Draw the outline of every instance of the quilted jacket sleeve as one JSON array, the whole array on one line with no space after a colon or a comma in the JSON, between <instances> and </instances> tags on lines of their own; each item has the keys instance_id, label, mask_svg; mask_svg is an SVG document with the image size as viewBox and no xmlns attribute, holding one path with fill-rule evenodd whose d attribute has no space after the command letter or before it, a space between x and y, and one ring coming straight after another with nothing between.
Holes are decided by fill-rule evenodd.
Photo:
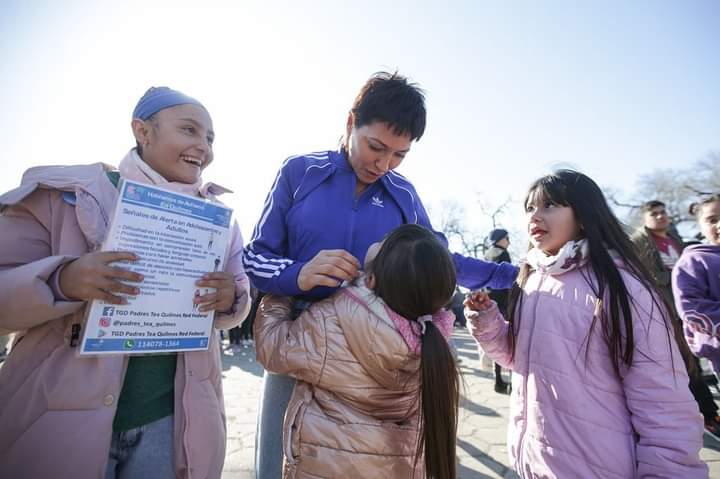
<instances>
[{"instance_id":1,"label":"quilted jacket sleeve","mask_svg":"<svg viewBox=\"0 0 720 479\"><path fill-rule=\"evenodd\" d=\"M508 335L510 326L499 311L496 303L493 301L492 306L486 310L479 312L465 308L465 315L467 320L467 326L470 332L484 352L488 354L493 360L502 366L509 369L513 368L512 356L508 341Z\"/></svg>"},{"instance_id":2,"label":"quilted jacket sleeve","mask_svg":"<svg viewBox=\"0 0 720 479\"><path fill-rule=\"evenodd\" d=\"M636 449L638 471L637 478L708 478L707 466L699 459L699 451L702 446L703 426L700 414L688 387L688 377L676 343L665 323L662 312L652 300L649 293L635 288L633 315L635 346L634 359L631 367L622 372L624 389L633 427L638 437Z\"/></svg>"},{"instance_id":3,"label":"quilted jacket sleeve","mask_svg":"<svg viewBox=\"0 0 720 479\"><path fill-rule=\"evenodd\" d=\"M38 190L21 203L6 208L0 215L0 286L0 334L24 330L28 329L75 312L86 303L79 301L68 301L58 295L52 288L54 274L62 266L77 258L73 256L59 255L52 255L49 226L43 223L51 217L50 193L46 190Z\"/></svg>"},{"instance_id":4,"label":"quilted jacket sleeve","mask_svg":"<svg viewBox=\"0 0 720 479\"><path fill-rule=\"evenodd\" d=\"M272 295L265 295L260 303L254 325L257 359L266 369L272 372L291 376L314 385L319 383L327 355L327 334L325 324L326 319L322 311L322 303L316 303L306 310L295 320L291 320L291 298Z\"/></svg>"},{"instance_id":5,"label":"quilted jacket sleeve","mask_svg":"<svg viewBox=\"0 0 720 479\"><path fill-rule=\"evenodd\" d=\"M225 271L233 273L235 281L236 291L235 301L230 311L223 313L217 313L215 316L214 326L218 329L229 329L241 323L246 317L249 311L251 303L249 280L244 270L242 261L243 251L243 239L238 224L234 223L230 234L231 234L228 258L225 267Z\"/></svg>"}]
</instances>

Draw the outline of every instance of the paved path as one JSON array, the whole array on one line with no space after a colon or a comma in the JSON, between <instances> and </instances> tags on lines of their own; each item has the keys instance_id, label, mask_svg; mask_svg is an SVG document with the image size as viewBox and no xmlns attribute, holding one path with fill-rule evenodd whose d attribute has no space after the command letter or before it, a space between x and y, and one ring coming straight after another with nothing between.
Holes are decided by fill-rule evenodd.
<instances>
[{"instance_id":1,"label":"paved path","mask_svg":"<svg viewBox=\"0 0 720 479\"><path fill-rule=\"evenodd\" d=\"M460 479L516 478L515 473L509 468L506 449L506 430L508 410L508 396L494 393L492 373L481 370L475 343L466 332L457 330L454 337L461 362L461 370L464 376L465 388L462 403L458 442L458 453L460 462L459 475ZM223 354L225 399L228 422L228 447L223 479L253 479L254 441L257 408L263 370L254 360L254 348L248 347L233 355ZM706 436L701 456L710 465L710 477L720 479L720 443Z\"/></svg>"}]
</instances>

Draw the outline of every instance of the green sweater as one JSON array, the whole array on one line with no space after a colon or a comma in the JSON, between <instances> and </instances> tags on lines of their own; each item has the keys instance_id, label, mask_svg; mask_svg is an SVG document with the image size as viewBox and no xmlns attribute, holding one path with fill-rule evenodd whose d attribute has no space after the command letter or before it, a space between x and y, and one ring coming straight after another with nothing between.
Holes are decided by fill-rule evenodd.
<instances>
[{"instance_id":1,"label":"green sweater","mask_svg":"<svg viewBox=\"0 0 720 479\"><path fill-rule=\"evenodd\" d=\"M129 359L128 366L113 423L113 432L127 431L155 421L174 413L174 384L177 359L177 354L164 354L147 356L134 356Z\"/></svg>"}]
</instances>

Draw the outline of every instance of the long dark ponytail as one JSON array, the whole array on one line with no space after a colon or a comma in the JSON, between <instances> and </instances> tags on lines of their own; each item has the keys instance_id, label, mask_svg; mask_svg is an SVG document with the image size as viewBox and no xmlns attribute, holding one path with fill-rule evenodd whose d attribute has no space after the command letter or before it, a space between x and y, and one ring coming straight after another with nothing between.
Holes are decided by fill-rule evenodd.
<instances>
[{"instance_id":1,"label":"long dark ponytail","mask_svg":"<svg viewBox=\"0 0 720 479\"><path fill-rule=\"evenodd\" d=\"M447 250L428 229L416 225L402 225L387 236L369 269L375 280L375 292L393 310L402 316L411 320L436 312L448 303L454 292L456 277L452 260ZM436 479L456 479L456 439L458 418L459 378L457 367L448 343L438 328L428 321L425 332L422 336L420 370L421 410L421 434L418 442L417 457L424 453L426 477Z\"/></svg>"},{"instance_id":2,"label":"long dark ponytail","mask_svg":"<svg viewBox=\"0 0 720 479\"><path fill-rule=\"evenodd\" d=\"M643 263L629 237L609 207L603 193L595 182L584 174L571 170L560 170L536 180L530 187L524 205L533 201L571 207L576 221L581 228L581 234L588 241L589 257L588 265L592 274L585 278L599 302L599 308L590 326L587 337L589 339L599 319L602 335L608 347L615 372L619 374L622 365L632 366L635 345L631 307L633 299L629 293L616 262L621 261L624 269L634 276L651 295L657 315L662 318L668 331L668 345L674 339L687 365L689 350L685 341L678 337L677 323L674 319L675 309L657 285L648 269ZM521 267L516 284L511 291L508 318L512 325L508 339L513 355L515 350L515 338L519 330L523 288L531 272L530 266L526 264Z\"/></svg>"}]
</instances>

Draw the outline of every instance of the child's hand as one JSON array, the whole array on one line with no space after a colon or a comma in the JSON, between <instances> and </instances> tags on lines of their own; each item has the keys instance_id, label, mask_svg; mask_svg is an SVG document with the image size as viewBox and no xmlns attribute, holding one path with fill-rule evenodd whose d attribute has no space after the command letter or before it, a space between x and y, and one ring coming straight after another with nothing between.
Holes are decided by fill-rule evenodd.
<instances>
[{"instance_id":1,"label":"child's hand","mask_svg":"<svg viewBox=\"0 0 720 479\"><path fill-rule=\"evenodd\" d=\"M477 291L469 294L466 298L463 303L466 308L472 311L480 312L489 309L492 305L491 299L487 293L482 291Z\"/></svg>"},{"instance_id":2,"label":"child's hand","mask_svg":"<svg viewBox=\"0 0 720 479\"><path fill-rule=\"evenodd\" d=\"M60 272L59 281L60 291L68 298L74 300L101 300L111 304L127 304L127 299L112 293L120 293L130 295L136 295L140 292L137 287L125 284L121 281L139 282L143 281L143 276L120 267L110 265L110 263L121 261L136 261L140 259L132 252L94 252L85 254L64 266Z\"/></svg>"},{"instance_id":3,"label":"child's hand","mask_svg":"<svg viewBox=\"0 0 720 479\"><path fill-rule=\"evenodd\" d=\"M199 305L199 311L206 312L214 310L220 312L225 312L230 310L235 302L236 296L236 286L233 274L228 272L208 272L199 280L195 283L198 287L211 288L216 288L215 292L195 297L192 302Z\"/></svg>"}]
</instances>

